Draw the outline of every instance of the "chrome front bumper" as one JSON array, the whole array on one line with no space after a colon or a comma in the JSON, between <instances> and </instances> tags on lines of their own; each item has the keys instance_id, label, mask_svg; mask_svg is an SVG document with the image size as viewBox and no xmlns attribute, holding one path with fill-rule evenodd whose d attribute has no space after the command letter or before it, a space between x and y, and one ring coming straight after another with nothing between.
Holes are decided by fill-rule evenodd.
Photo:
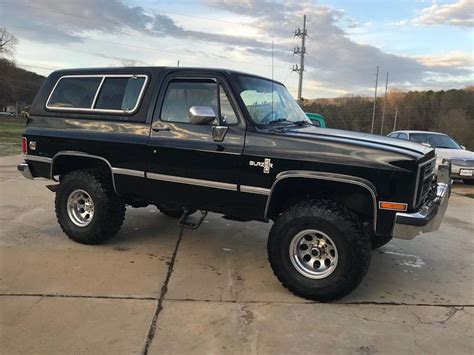
<instances>
[{"instance_id":1,"label":"chrome front bumper","mask_svg":"<svg viewBox=\"0 0 474 355\"><path fill-rule=\"evenodd\" d=\"M432 200L424 204L417 212L411 213L397 213L395 219L395 223L392 235L394 238L405 239L414 239L418 234L431 232L439 230L441 224L448 205L450 195L451 187L450 168L448 164L438 166L437 185L436 197Z\"/></svg>"},{"instance_id":2,"label":"chrome front bumper","mask_svg":"<svg viewBox=\"0 0 474 355\"><path fill-rule=\"evenodd\" d=\"M18 165L17 170L20 171L23 176L28 179L33 179L33 177L29 168L28 164L25 162Z\"/></svg>"}]
</instances>

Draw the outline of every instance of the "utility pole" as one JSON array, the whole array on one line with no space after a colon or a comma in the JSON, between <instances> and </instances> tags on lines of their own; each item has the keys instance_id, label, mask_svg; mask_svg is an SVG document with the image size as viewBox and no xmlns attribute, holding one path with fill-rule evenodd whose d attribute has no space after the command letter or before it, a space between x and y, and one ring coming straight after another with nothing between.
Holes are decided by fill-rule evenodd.
<instances>
[{"instance_id":1,"label":"utility pole","mask_svg":"<svg viewBox=\"0 0 474 355\"><path fill-rule=\"evenodd\" d=\"M386 80L385 91L383 103L383 108L381 124L381 129L380 134L383 135L384 120L385 112L386 103L387 95L387 90L388 84L389 72L387 72L386 75Z\"/></svg>"},{"instance_id":2,"label":"utility pole","mask_svg":"<svg viewBox=\"0 0 474 355\"><path fill-rule=\"evenodd\" d=\"M376 75L375 87L375 91L373 107L373 113L372 117L371 132L369 133L373 134L374 128L375 114L377 95L378 75L379 73L379 66L377 66Z\"/></svg>"},{"instance_id":3,"label":"utility pole","mask_svg":"<svg viewBox=\"0 0 474 355\"><path fill-rule=\"evenodd\" d=\"M298 54L300 57L300 63L298 67L298 64L294 65L292 70L298 73L299 75L298 94L297 99L300 107L302 103L302 96L303 74L305 70L304 67L304 57L306 53L305 41L307 36L306 23L306 15L304 15L303 22L303 28L302 30L299 28L295 30L294 37L301 37L301 47L294 48L294 54Z\"/></svg>"},{"instance_id":4,"label":"utility pole","mask_svg":"<svg viewBox=\"0 0 474 355\"><path fill-rule=\"evenodd\" d=\"M393 130L391 131L395 131L396 130L396 126L398 117L398 110L399 110L397 106L396 110L394 122L393 126Z\"/></svg>"},{"instance_id":5,"label":"utility pole","mask_svg":"<svg viewBox=\"0 0 474 355\"><path fill-rule=\"evenodd\" d=\"M180 65L180 61L178 59L177 61L177 67L181 66Z\"/></svg>"}]
</instances>

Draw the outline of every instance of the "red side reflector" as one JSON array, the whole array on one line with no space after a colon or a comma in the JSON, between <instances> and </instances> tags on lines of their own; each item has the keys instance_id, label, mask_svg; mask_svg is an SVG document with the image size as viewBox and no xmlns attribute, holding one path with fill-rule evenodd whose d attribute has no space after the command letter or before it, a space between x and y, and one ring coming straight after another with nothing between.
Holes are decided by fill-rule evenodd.
<instances>
[{"instance_id":1,"label":"red side reflector","mask_svg":"<svg viewBox=\"0 0 474 355\"><path fill-rule=\"evenodd\" d=\"M22 137L22 153L25 154L27 153L27 139L26 137Z\"/></svg>"}]
</instances>

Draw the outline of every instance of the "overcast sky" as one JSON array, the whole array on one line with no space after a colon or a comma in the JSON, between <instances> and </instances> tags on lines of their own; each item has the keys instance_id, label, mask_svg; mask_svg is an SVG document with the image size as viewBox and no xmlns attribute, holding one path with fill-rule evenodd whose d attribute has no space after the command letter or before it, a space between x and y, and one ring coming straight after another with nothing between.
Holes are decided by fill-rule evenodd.
<instances>
[{"instance_id":1,"label":"overcast sky","mask_svg":"<svg viewBox=\"0 0 474 355\"><path fill-rule=\"evenodd\" d=\"M330 1L210 0L159 1L145 0L0 0L0 26L4 26L19 39L14 58L19 66L46 75L56 69L76 67L120 66L126 63L134 65L161 65L174 66L179 59L181 66L191 66L229 68L272 77L272 41L274 57L273 77L282 82L296 95L297 76L290 68L299 61L292 51L300 39L293 37L295 28L302 25L302 16L307 13L308 31L306 66L303 96L308 98L341 96L347 94L372 94L376 67L380 66L380 86L384 85L386 71L390 72L389 87L407 90L458 88L474 84L473 68L474 42L474 0L427 1L423 0L334 0Z\"/></svg>"}]
</instances>

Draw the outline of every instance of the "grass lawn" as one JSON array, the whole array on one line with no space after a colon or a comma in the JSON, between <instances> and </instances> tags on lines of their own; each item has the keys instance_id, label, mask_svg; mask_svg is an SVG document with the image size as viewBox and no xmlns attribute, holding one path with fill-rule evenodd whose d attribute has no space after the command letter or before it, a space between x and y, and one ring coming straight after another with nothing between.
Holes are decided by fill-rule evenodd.
<instances>
[{"instance_id":1,"label":"grass lawn","mask_svg":"<svg viewBox=\"0 0 474 355\"><path fill-rule=\"evenodd\" d=\"M5 156L12 155L21 154L21 137L23 132L25 128L25 121L24 119L4 117L0 116L0 156Z\"/></svg>"}]
</instances>

